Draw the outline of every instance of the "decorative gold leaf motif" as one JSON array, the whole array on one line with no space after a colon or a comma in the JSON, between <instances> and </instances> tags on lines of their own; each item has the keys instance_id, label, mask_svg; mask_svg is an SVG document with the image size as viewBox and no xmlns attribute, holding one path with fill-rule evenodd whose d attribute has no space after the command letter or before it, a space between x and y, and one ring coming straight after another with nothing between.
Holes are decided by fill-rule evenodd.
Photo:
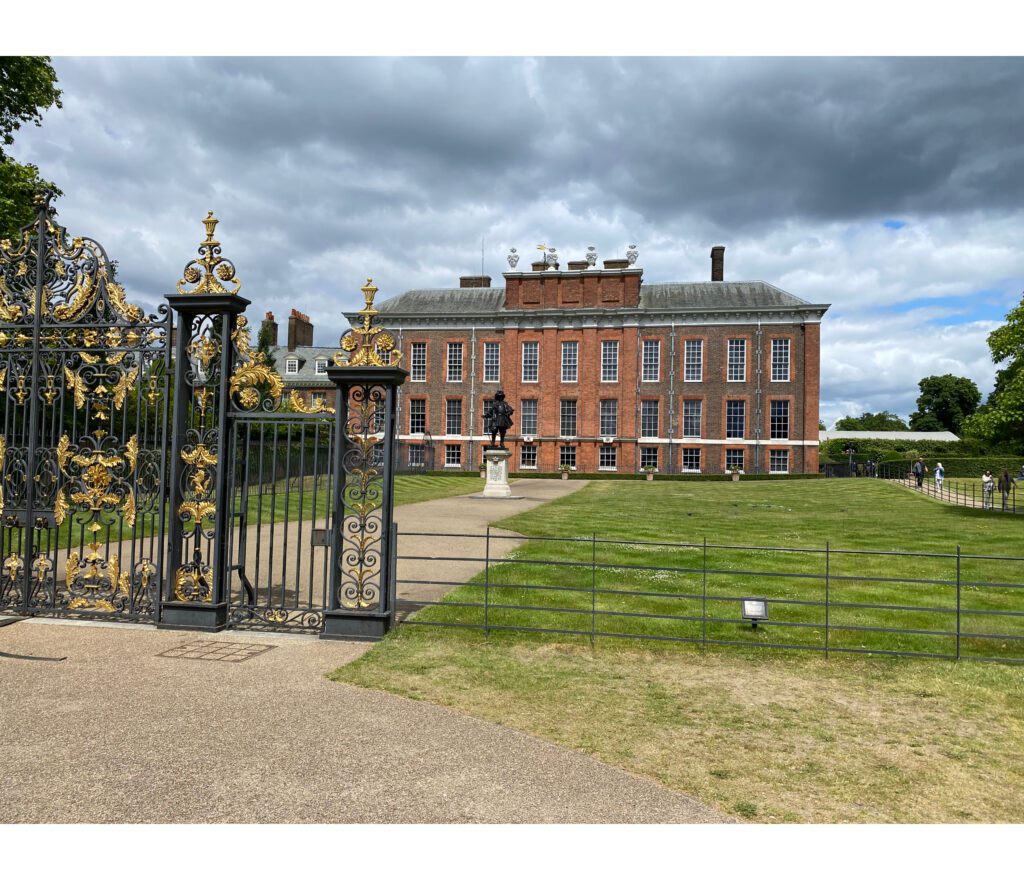
<instances>
[{"instance_id":1,"label":"decorative gold leaf motif","mask_svg":"<svg viewBox=\"0 0 1024 880\"><path fill-rule=\"evenodd\" d=\"M180 455L181 459L187 464L196 467L214 467L218 462L218 458L216 454L212 452L203 444L197 444L192 451L182 449Z\"/></svg>"},{"instance_id":2,"label":"decorative gold leaf motif","mask_svg":"<svg viewBox=\"0 0 1024 880\"><path fill-rule=\"evenodd\" d=\"M394 337L388 332L374 325L373 318L380 313L373 306L374 295L379 291L372 283L372 278L368 278L367 283L361 290L364 296L365 306L358 314L363 317L362 326L346 332L340 340L339 344L344 351L349 352L347 359L339 352L334 355L335 365L352 367L363 366L396 367L401 359L401 352L397 351Z\"/></svg>"},{"instance_id":3,"label":"decorative gold leaf motif","mask_svg":"<svg viewBox=\"0 0 1024 880\"><path fill-rule=\"evenodd\" d=\"M124 502L122 506L122 511L125 523L130 527L134 527L136 518L136 506L134 493L132 489L128 489Z\"/></svg>"},{"instance_id":4,"label":"decorative gold leaf motif","mask_svg":"<svg viewBox=\"0 0 1024 880\"><path fill-rule=\"evenodd\" d=\"M144 314L141 308L126 301L125 293L122 286L112 281L108 281L106 286L110 302L116 312L127 320L133 323L143 322L144 318Z\"/></svg>"},{"instance_id":5,"label":"decorative gold leaf motif","mask_svg":"<svg viewBox=\"0 0 1024 880\"><path fill-rule=\"evenodd\" d=\"M70 440L68 435L64 433L59 440L56 449L56 456L59 468L62 472L67 473L66 466L68 461L71 456L70 447Z\"/></svg>"},{"instance_id":6,"label":"decorative gold leaf motif","mask_svg":"<svg viewBox=\"0 0 1024 880\"><path fill-rule=\"evenodd\" d=\"M0 434L0 515L2 515L4 504L3 485L4 465L4 461L6 453L6 437Z\"/></svg>"},{"instance_id":7,"label":"decorative gold leaf motif","mask_svg":"<svg viewBox=\"0 0 1024 880\"><path fill-rule=\"evenodd\" d=\"M290 393L289 401L292 407L298 412L309 414L335 414L335 409L326 405L326 400L321 400L308 405L304 401L297 391L293 390Z\"/></svg>"},{"instance_id":8,"label":"decorative gold leaf motif","mask_svg":"<svg viewBox=\"0 0 1024 880\"><path fill-rule=\"evenodd\" d=\"M56 493L54 508L54 518L55 522L59 527L67 516L68 508L68 503L63 486Z\"/></svg>"},{"instance_id":9,"label":"decorative gold leaf motif","mask_svg":"<svg viewBox=\"0 0 1024 880\"><path fill-rule=\"evenodd\" d=\"M115 409L120 410L124 403L128 391L134 387L138 373L138 368L134 368L121 374L113 390L113 397Z\"/></svg>"},{"instance_id":10,"label":"decorative gold leaf motif","mask_svg":"<svg viewBox=\"0 0 1024 880\"><path fill-rule=\"evenodd\" d=\"M245 316L240 316L236 327L232 334L232 341L239 356L239 362L229 381L230 394L237 395L237 402L243 409L250 410L255 409L260 403L262 396L257 386L263 385L268 386L268 393L273 400L278 400L283 392L285 384L279 374L266 364L264 353L254 350L251 345L248 322Z\"/></svg>"},{"instance_id":11,"label":"decorative gold leaf motif","mask_svg":"<svg viewBox=\"0 0 1024 880\"><path fill-rule=\"evenodd\" d=\"M127 461L132 472L135 470L138 453L138 444L137 435L133 434L128 440L125 446L124 455L125 460Z\"/></svg>"}]
</instances>

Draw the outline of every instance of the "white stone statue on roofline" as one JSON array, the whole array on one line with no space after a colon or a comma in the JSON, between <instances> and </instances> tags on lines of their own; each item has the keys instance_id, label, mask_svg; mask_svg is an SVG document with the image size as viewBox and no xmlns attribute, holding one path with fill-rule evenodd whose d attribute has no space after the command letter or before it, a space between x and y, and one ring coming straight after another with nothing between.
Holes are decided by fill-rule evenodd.
<instances>
[{"instance_id":1,"label":"white stone statue on roofline","mask_svg":"<svg viewBox=\"0 0 1024 880\"><path fill-rule=\"evenodd\" d=\"M638 257L638 252L637 245L633 244L628 246L626 253L626 257L627 261L630 266L634 265L637 261Z\"/></svg>"},{"instance_id":2,"label":"white stone statue on roofline","mask_svg":"<svg viewBox=\"0 0 1024 880\"><path fill-rule=\"evenodd\" d=\"M515 270L516 267L520 258L516 248L511 248L507 259L511 270Z\"/></svg>"},{"instance_id":3,"label":"white stone statue on roofline","mask_svg":"<svg viewBox=\"0 0 1024 880\"><path fill-rule=\"evenodd\" d=\"M590 246L587 248L586 259L589 267L595 267L597 260L597 254L595 246Z\"/></svg>"}]
</instances>

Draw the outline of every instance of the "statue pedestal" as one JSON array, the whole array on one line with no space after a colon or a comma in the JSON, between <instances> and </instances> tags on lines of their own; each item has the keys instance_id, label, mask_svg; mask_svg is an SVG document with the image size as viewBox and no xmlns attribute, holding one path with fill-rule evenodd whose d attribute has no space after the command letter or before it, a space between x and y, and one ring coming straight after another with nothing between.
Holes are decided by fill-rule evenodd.
<instances>
[{"instance_id":1,"label":"statue pedestal","mask_svg":"<svg viewBox=\"0 0 1024 880\"><path fill-rule=\"evenodd\" d=\"M481 497L488 498L506 498L511 497L511 489L508 483L509 460L512 453L507 449L499 447L485 447L483 455L486 463L486 483Z\"/></svg>"}]
</instances>

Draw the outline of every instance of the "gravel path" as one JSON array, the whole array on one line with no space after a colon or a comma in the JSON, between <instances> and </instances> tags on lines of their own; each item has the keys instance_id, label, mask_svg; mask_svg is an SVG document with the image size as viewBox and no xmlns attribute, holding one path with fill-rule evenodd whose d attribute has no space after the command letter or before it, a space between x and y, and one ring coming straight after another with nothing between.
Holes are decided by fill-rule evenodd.
<instances>
[{"instance_id":1,"label":"gravel path","mask_svg":"<svg viewBox=\"0 0 1024 880\"><path fill-rule=\"evenodd\" d=\"M698 802L567 749L429 704L328 681L323 674L367 651L365 644L320 641L311 637L238 633L198 635L124 624L92 625L32 620L0 628L0 651L24 656L68 658L58 662L0 656L0 725L5 746L0 751L0 816L4 823L430 823L719 822L728 820ZM217 642L234 650L270 647L242 662L159 656L189 643L210 649Z\"/></svg>"},{"instance_id":2,"label":"gravel path","mask_svg":"<svg viewBox=\"0 0 1024 880\"><path fill-rule=\"evenodd\" d=\"M328 681L325 674L370 650L368 643L324 642L314 637L235 631L213 635L163 631L140 625L31 620L0 628L0 780L0 823L382 823L607 823L722 822L731 820L694 800L573 751L442 707ZM400 530L479 533L488 522L581 488L575 481L524 481L515 487L522 500L444 499L398 508ZM471 576L480 564L435 562L428 565L432 580L453 581ZM437 539L407 537L403 555L424 555L437 550ZM176 657L187 644L206 652L223 645L224 660ZM445 555L479 555L479 547L445 538ZM409 599L434 598L446 589L417 587Z\"/></svg>"}]
</instances>

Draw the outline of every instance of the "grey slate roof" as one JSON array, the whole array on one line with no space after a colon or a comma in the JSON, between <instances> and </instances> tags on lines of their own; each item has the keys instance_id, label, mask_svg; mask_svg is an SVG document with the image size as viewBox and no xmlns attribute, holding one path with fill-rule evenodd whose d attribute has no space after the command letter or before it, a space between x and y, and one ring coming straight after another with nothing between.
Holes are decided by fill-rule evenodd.
<instances>
[{"instance_id":1,"label":"grey slate roof","mask_svg":"<svg viewBox=\"0 0 1024 880\"><path fill-rule=\"evenodd\" d=\"M293 352L289 352L286 346L273 346L271 350L275 363L274 368L283 379L286 386L293 385L300 385L304 387L320 387L329 388L334 387L325 375L315 375L315 365L317 358L326 359L328 367L332 365L332 359L338 347L298 346ZM298 374L289 374L287 372L286 362L291 357L297 358L299 362Z\"/></svg>"},{"instance_id":2,"label":"grey slate roof","mask_svg":"<svg viewBox=\"0 0 1024 880\"><path fill-rule=\"evenodd\" d=\"M706 282L642 284L640 290L640 308L645 310L658 309L698 309L702 310L726 308L753 309L764 308L789 308L811 305L808 301L799 298L763 281L733 282Z\"/></svg>"},{"instance_id":3,"label":"grey slate roof","mask_svg":"<svg viewBox=\"0 0 1024 880\"><path fill-rule=\"evenodd\" d=\"M729 309L799 308L813 304L762 281L732 282L708 282L641 284L639 311L671 310L675 311ZM505 288L486 288L451 288L411 290L375 304L383 318L389 315L417 315L497 314L503 311Z\"/></svg>"},{"instance_id":4,"label":"grey slate roof","mask_svg":"<svg viewBox=\"0 0 1024 880\"><path fill-rule=\"evenodd\" d=\"M450 314L498 312L502 310L505 294L504 288L462 288L414 289L375 304L381 315L396 314Z\"/></svg>"}]
</instances>

